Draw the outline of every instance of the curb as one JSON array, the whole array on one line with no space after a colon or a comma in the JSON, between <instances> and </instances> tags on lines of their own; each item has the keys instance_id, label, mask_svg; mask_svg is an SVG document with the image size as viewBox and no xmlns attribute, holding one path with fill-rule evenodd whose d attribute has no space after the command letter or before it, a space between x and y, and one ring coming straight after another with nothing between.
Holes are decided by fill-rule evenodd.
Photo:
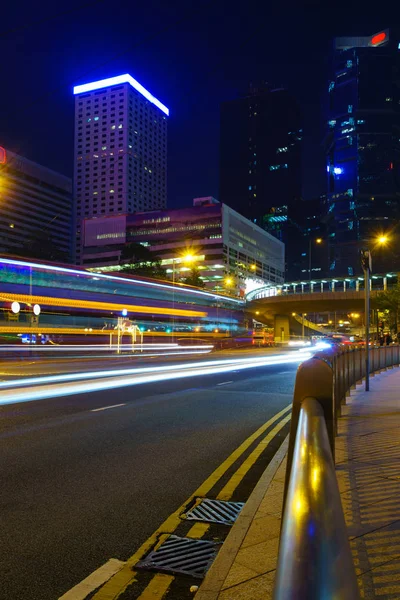
<instances>
[{"instance_id":1,"label":"curb","mask_svg":"<svg viewBox=\"0 0 400 600\"><path fill-rule=\"evenodd\" d=\"M289 434L285 439L267 467L250 496L217 555L217 556L195 596L195 600L217 600L225 581L258 510L263 500L266 493L287 453L289 437Z\"/></svg>"}]
</instances>

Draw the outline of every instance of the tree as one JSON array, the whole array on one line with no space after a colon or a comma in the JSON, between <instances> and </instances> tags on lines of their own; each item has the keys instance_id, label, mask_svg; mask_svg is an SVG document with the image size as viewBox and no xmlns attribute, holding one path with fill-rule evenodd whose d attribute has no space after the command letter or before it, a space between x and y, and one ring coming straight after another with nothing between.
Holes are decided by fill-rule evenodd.
<instances>
[{"instance_id":1,"label":"tree","mask_svg":"<svg viewBox=\"0 0 400 600\"><path fill-rule=\"evenodd\" d=\"M387 310L389 311L391 327L397 334L398 328L400 305L400 283L397 283L394 287L386 290L377 294L375 298L374 303L379 310Z\"/></svg>"},{"instance_id":2,"label":"tree","mask_svg":"<svg viewBox=\"0 0 400 600\"><path fill-rule=\"evenodd\" d=\"M38 228L29 233L19 251L23 257L40 259L58 262L67 262L69 257L66 252L64 252L56 245L52 236L48 229Z\"/></svg>"},{"instance_id":3,"label":"tree","mask_svg":"<svg viewBox=\"0 0 400 600\"><path fill-rule=\"evenodd\" d=\"M205 282L199 277L198 270L197 268L193 268L190 275L184 279L183 278L183 283L197 287L201 287L204 288L205 286Z\"/></svg>"},{"instance_id":4,"label":"tree","mask_svg":"<svg viewBox=\"0 0 400 600\"><path fill-rule=\"evenodd\" d=\"M132 243L126 244L122 250L120 259L121 271L128 274L139 275L147 277L162 279L167 279L165 271L161 266L161 259L156 255L147 247L137 243L133 242Z\"/></svg>"}]
</instances>

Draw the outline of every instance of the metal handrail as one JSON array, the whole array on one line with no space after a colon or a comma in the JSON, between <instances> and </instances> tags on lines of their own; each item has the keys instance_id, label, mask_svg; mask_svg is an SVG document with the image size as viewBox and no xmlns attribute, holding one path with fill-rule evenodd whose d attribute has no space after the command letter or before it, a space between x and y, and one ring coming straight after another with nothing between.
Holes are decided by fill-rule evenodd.
<instances>
[{"instance_id":1,"label":"metal handrail","mask_svg":"<svg viewBox=\"0 0 400 600\"><path fill-rule=\"evenodd\" d=\"M337 432L337 420L350 389L366 376L365 347L360 347L319 353L298 367L295 385L287 461L281 536L276 580L274 590L274 600L318 600L322 598L334 598L338 600L356 600L359 595L334 467L335 453L335 436ZM371 374L400 364L400 345L370 348L371 362Z\"/></svg>"},{"instance_id":2,"label":"metal handrail","mask_svg":"<svg viewBox=\"0 0 400 600\"><path fill-rule=\"evenodd\" d=\"M299 599L316 600L327 599L354 600L359 598L358 589L341 503L324 415L321 405L315 398L306 398L301 405L292 465L292 473L286 499L286 506L282 527L274 600L288 600Z\"/></svg>"}]
</instances>

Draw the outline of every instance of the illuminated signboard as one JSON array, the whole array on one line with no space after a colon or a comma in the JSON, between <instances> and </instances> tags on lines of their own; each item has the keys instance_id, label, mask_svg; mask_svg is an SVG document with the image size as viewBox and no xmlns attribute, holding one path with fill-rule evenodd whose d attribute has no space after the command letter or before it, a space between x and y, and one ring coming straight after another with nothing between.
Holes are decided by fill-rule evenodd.
<instances>
[{"instance_id":1,"label":"illuminated signboard","mask_svg":"<svg viewBox=\"0 0 400 600\"><path fill-rule=\"evenodd\" d=\"M6 152L5 148L1 147L0 148L0 164L6 164Z\"/></svg>"},{"instance_id":2,"label":"illuminated signboard","mask_svg":"<svg viewBox=\"0 0 400 600\"><path fill-rule=\"evenodd\" d=\"M383 31L373 35L370 40L369 45L375 47L389 41L389 35L388 31Z\"/></svg>"}]
</instances>

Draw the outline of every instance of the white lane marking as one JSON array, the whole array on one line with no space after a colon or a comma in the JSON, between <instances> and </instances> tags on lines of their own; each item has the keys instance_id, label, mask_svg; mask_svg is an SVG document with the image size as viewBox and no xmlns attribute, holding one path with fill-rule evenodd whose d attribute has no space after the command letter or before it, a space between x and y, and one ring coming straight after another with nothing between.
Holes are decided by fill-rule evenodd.
<instances>
[{"instance_id":1,"label":"white lane marking","mask_svg":"<svg viewBox=\"0 0 400 600\"><path fill-rule=\"evenodd\" d=\"M106 410L117 407L123 406L127 403L119 403L121 404L111 405L104 407L93 409L92 408L91 412L96 412Z\"/></svg>"},{"instance_id":2,"label":"white lane marking","mask_svg":"<svg viewBox=\"0 0 400 600\"><path fill-rule=\"evenodd\" d=\"M228 381L226 382L218 383L217 385L219 386L226 385L234 382L232 381Z\"/></svg>"},{"instance_id":3,"label":"white lane marking","mask_svg":"<svg viewBox=\"0 0 400 600\"><path fill-rule=\"evenodd\" d=\"M88 595L107 581L120 570L126 564L118 559L111 559L79 583L59 598L59 600L84 600Z\"/></svg>"}]
</instances>

